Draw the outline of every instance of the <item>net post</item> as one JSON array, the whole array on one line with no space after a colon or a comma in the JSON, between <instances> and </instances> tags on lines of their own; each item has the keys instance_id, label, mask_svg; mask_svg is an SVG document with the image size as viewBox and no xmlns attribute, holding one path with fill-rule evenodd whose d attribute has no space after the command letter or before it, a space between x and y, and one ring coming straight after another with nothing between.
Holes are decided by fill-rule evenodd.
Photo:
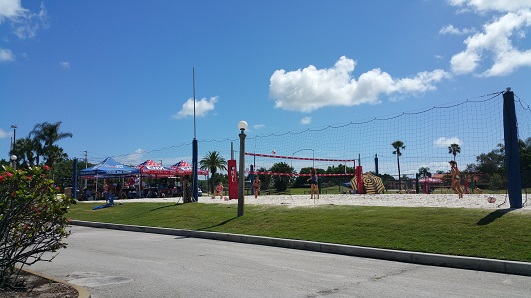
<instances>
[{"instance_id":1,"label":"net post","mask_svg":"<svg viewBox=\"0 0 531 298\"><path fill-rule=\"evenodd\" d=\"M514 94L509 87L503 94L503 119L504 127L505 153L507 184L510 206L510 208L522 208L522 201L521 182L520 169L519 148L517 128L517 123L514 99Z\"/></svg>"}]
</instances>

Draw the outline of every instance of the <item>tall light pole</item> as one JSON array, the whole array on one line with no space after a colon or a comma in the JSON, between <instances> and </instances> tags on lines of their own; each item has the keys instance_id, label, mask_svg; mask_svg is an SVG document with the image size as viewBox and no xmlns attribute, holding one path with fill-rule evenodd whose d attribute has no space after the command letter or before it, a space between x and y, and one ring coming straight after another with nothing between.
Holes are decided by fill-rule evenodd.
<instances>
[{"instance_id":1,"label":"tall light pole","mask_svg":"<svg viewBox=\"0 0 531 298\"><path fill-rule=\"evenodd\" d=\"M247 129L248 125L246 121L241 121L238 123L238 127L240 130L240 135L239 133L240 141L239 166L239 173L238 202L238 212L237 216L243 216L244 212L244 183L245 179L244 175L245 163L244 158L245 160L245 138L246 136L244 132Z\"/></svg>"},{"instance_id":2,"label":"tall light pole","mask_svg":"<svg viewBox=\"0 0 531 298\"><path fill-rule=\"evenodd\" d=\"M16 131L17 125L11 125L11 128L13 128L13 141L11 150L14 150L15 146L16 138Z\"/></svg>"},{"instance_id":3,"label":"tall light pole","mask_svg":"<svg viewBox=\"0 0 531 298\"><path fill-rule=\"evenodd\" d=\"M193 199L196 203L198 200L198 145L196 137L196 106L195 83L195 68L193 68L193 83L194 117L194 132L193 145L192 168L192 176L193 181L192 186L192 191Z\"/></svg>"}]
</instances>

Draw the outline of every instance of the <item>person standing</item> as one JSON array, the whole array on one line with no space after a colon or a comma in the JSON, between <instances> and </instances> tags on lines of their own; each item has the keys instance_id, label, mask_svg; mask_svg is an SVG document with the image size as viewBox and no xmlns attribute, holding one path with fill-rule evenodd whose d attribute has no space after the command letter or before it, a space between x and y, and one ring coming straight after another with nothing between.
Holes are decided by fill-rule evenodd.
<instances>
[{"instance_id":1,"label":"person standing","mask_svg":"<svg viewBox=\"0 0 531 298\"><path fill-rule=\"evenodd\" d=\"M315 168L311 167L310 170L310 178L306 181L309 182L310 182L311 190L311 198L309 199L313 199L314 197L314 192L316 193L317 197L318 200L319 198L319 194L318 179Z\"/></svg>"},{"instance_id":2,"label":"person standing","mask_svg":"<svg viewBox=\"0 0 531 298\"><path fill-rule=\"evenodd\" d=\"M223 192L224 188L222 182L220 181L216 187L215 189L214 198L214 200L217 195L219 195L221 200L222 198L223 200Z\"/></svg>"},{"instance_id":3,"label":"person standing","mask_svg":"<svg viewBox=\"0 0 531 298\"><path fill-rule=\"evenodd\" d=\"M188 203L191 202L191 189L188 175L185 175L183 178L182 182L183 192L183 201L184 203Z\"/></svg>"},{"instance_id":4,"label":"person standing","mask_svg":"<svg viewBox=\"0 0 531 298\"><path fill-rule=\"evenodd\" d=\"M255 199L257 198L260 192L261 186L261 182L258 176L255 176L255 178L253 182L254 192Z\"/></svg>"},{"instance_id":5,"label":"person standing","mask_svg":"<svg viewBox=\"0 0 531 298\"><path fill-rule=\"evenodd\" d=\"M451 166L451 173L450 171L451 179L451 189L455 191L458 195L459 199L463 198L463 192L461 188L459 174L460 174L459 170L455 161L452 160L449 162Z\"/></svg>"}]
</instances>

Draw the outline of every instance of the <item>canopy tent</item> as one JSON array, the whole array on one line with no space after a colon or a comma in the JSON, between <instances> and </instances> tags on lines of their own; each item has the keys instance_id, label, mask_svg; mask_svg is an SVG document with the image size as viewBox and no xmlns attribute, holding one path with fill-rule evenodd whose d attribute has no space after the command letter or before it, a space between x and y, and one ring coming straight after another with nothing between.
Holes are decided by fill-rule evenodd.
<instances>
[{"instance_id":1,"label":"canopy tent","mask_svg":"<svg viewBox=\"0 0 531 298\"><path fill-rule=\"evenodd\" d=\"M443 181L441 179L429 177L423 177L418 179L419 183L439 184L443 183Z\"/></svg>"},{"instance_id":2,"label":"canopy tent","mask_svg":"<svg viewBox=\"0 0 531 298\"><path fill-rule=\"evenodd\" d=\"M108 157L101 162L91 167L79 171L80 177L92 177L99 178L116 177L130 175L139 174L141 170L126 166L116 161L112 158Z\"/></svg>"},{"instance_id":3,"label":"canopy tent","mask_svg":"<svg viewBox=\"0 0 531 298\"><path fill-rule=\"evenodd\" d=\"M192 165L182 160L177 163L171 166L172 169L176 171L176 175L182 176L187 175L192 175ZM208 175L208 171L207 170L199 169L198 167L198 175Z\"/></svg>"},{"instance_id":4,"label":"canopy tent","mask_svg":"<svg viewBox=\"0 0 531 298\"><path fill-rule=\"evenodd\" d=\"M172 168L165 167L158 163L152 160L147 160L135 167L140 170L142 176L147 176L155 178L165 178L177 175L177 171Z\"/></svg>"}]
</instances>

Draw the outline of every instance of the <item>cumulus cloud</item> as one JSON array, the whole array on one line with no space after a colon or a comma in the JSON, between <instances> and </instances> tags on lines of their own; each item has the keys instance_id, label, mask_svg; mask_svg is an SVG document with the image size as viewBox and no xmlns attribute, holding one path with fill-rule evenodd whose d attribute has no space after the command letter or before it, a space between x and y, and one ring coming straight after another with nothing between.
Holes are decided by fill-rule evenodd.
<instances>
[{"instance_id":1,"label":"cumulus cloud","mask_svg":"<svg viewBox=\"0 0 531 298\"><path fill-rule=\"evenodd\" d=\"M457 144L461 146L462 146L463 142L457 137L445 138L447 137L441 137L439 138L433 142L436 147L447 147L451 145L452 144Z\"/></svg>"},{"instance_id":2,"label":"cumulus cloud","mask_svg":"<svg viewBox=\"0 0 531 298\"><path fill-rule=\"evenodd\" d=\"M480 12L490 11L501 12L505 14L496 16L488 23L483 26L482 31L469 36L464 41L466 48L452 57L450 62L453 73L458 74L467 74L476 72L480 69L478 75L486 77L509 75L519 68L531 66L531 50L527 49L518 49L513 44L514 39L521 39L525 38L525 30L531 26L531 0L511 1L457 0L452 0L451 5L462 7L471 8L475 11ZM452 31L447 25L448 32Z\"/></svg>"},{"instance_id":3,"label":"cumulus cloud","mask_svg":"<svg viewBox=\"0 0 531 298\"><path fill-rule=\"evenodd\" d=\"M0 62L12 61L16 60L15 59L14 55L11 50L7 49L0 48Z\"/></svg>"},{"instance_id":4,"label":"cumulus cloud","mask_svg":"<svg viewBox=\"0 0 531 298\"><path fill-rule=\"evenodd\" d=\"M195 105L195 113L196 117L204 116L210 111L215 110L215 105L218 100L218 96L214 97L211 97L209 101L205 98L199 99L201 100L196 100ZM181 110L177 114L173 115L174 118L179 119L194 115L194 98L189 98L182 106Z\"/></svg>"},{"instance_id":5,"label":"cumulus cloud","mask_svg":"<svg viewBox=\"0 0 531 298\"><path fill-rule=\"evenodd\" d=\"M69 62L65 61L61 62L60 61L60 65L63 69L67 70L65 69L70 69L71 66Z\"/></svg>"},{"instance_id":6,"label":"cumulus cloud","mask_svg":"<svg viewBox=\"0 0 531 298\"><path fill-rule=\"evenodd\" d=\"M531 0L509 0L511 1L503 0L449 0L450 5L458 7L462 9L476 11L480 12L489 11L502 11L500 12L516 11L522 9L531 8Z\"/></svg>"},{"instance_id":7,"label":"cumulus cloud","mask_svg":"<svg viewBox=\"0 0 531 298\"><path fill-rule=\"evenodd\" d=\"M300 120L300 124L305 125L311 124L312 120L312 117L305 117Z\"/></svg>"},{"instance_id":8,"label":"cumulus cloud","mask_svg":"<svg viewBox=\"0 0 531 298\"><path fill-rule=\"evenodd\" d=\"M40 6L40 11L36 12L31 11L22 7L20 0L2 0L0 3L0 24L6 22L10 22L14 34L21 39L31 38L35 37L38 31L49 27L47 12L43 2Z\"/></svg>"},{"instance_id":9,"label":"cumulus cloud","mask_svg":"<svg viewBox=\"0 0 531 298\"><path fill-rule=\"evenodd\" d=\"M383 94L389 95L424 92L437 89L433 84L451 76L446 72L439 69L429 72L421 72L411 78L392 78L389 74L378 69L371 70L360 75L358 79L351 76L356 64L354 60L342 56L331 69L318 69L313 65L294 71L278 70L274 72L270 79L270 95L275 101L275 107L287 110L310 112L328 106L354 106L364 104L376 104L380 102L379 96Z\"/></svg>"},{"instance_id":10,"label":"cumulus cloud","mask_svg":"<svg viewBox=\"0 0 531 298\"><path fill-rule=\"evenodd\" d=\"M15 19L25 14L27 11L26 9L22 8L20 0L2 0L4 1L0 1L0 24L2 24L5 20L14 19Z\"/></svg>"}]
</instances>

